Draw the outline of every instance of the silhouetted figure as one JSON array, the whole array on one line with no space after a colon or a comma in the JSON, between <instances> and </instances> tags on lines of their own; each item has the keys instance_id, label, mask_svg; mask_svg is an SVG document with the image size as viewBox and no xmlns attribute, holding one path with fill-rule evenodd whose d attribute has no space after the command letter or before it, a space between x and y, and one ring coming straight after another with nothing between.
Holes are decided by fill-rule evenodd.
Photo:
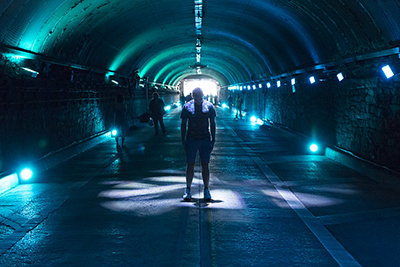
<instances>
[{"instance_id":1,"label":"silhouetted figure","mask_svg":"<svg viewBox=\"0 0 400 267\"><path fill-rule=\"evenodd\" d=\"M163 100L159 98L159 94L155 92L152 94L152 98L149 104L150 113L154 123L155 133L157 136L159 132L158 127L158 123L160 123L161 128L164 135L166 134L163 119L163 115L166 113L164 109L165 104L164 104Z\"/></svg>"},{"instance_id":2,"label":"silhouetted figure","mask_svg":"<svg viewBox=\"0 0 400 267\"><path fill-rule=\"evenodd\" d=\"M204 186L204 199L208 201L212 199L209 190L209 167L210 155L215 143L215 133L216 129L215 122L216 113L213 104L203 99L203 91L199 88L195 88L192 93L194 98L188 102L183 106L181 114L181 134L182 144L186 154L187 167L186 172L186 188L184 198L187 201L191 200L191 186L194 175L194 168L197 151L199 153L202 169L202 175Z\"/></svg>"},{"instance_id":3,"label":"silhouetted figure","mask_svg":"<svg viewBox=\"0 0 400 267\"><path fill-rule=\"evenodd\" d=\"M121 148L125 146L124 144L126 135L126 132L128 128L127 115L127 109L126 105L124 101L124 97L122 94L118 94L116 100L116 102L114 106L114 126L117 131L117 133L115 136L117 151L120 152ZM121 142L119 142L119 139L121 139Z\"/></svg>"},{"instance_id":4,"label":"silhouetted figure","mask_svg":"<svg viewBox=\"0 0 400 267\"><path fill-rule=\"evenodd\" d=\"M235 117L236 121L238 119L238 115L239 115L241 120L242 118L242 112L243 98L240 96L237 97L236 106L236 110L237 108L236 115L236 119Z\"/></svg>"},{"instance_id":5,"label":"silhouetted figure","mask_svg":"<svg viewBox=\"0 0 400 267\"><path fill-rule=\"evenodd\" d=\"M232 95L229 95L228 99L228 103L230 114L232 113L233 99Z\"/></svg>"}]
</instances>

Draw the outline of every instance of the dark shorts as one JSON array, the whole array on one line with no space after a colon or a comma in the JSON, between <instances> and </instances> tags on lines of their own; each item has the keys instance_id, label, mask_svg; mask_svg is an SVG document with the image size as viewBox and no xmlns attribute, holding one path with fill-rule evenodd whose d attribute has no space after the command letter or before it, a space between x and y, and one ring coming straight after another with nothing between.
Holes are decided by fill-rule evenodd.
<instances>
[{"instance_id":1,"label":"dark shorts","mask_svg":"<svg viewBox=\"0 0 400 267\"><path fill-rule=\"evenodd\" d=\"M186 158L187 164L194 164L196 159L197 151L199 151L200 160L202 164L205 163L209 163L210 161L210 157L212 145L211 141L206 139L207 140L187 140L186 143Z\"/></svg>"}]
</instances>

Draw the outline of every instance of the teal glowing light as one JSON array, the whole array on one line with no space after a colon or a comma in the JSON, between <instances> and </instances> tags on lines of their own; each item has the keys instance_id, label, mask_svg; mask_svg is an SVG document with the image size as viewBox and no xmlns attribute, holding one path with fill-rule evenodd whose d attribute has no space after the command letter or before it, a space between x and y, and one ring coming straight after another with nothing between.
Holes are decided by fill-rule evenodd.
<instances>
[{"instance_id":1,"label":"teal glowing light","mask_svg":"<svg viewBox=\"0 0 400 267\"><path fill-rule=\"evenodd\" d=\"M223 108L228 108L228 105L224 103L222 105Z\"/></svg>"},{"instance_id":2,"label":"teal glowing light","mask_svg":"<svg viewBox=\"0 0 400 267\"><path fill-rule=\"evenodd\" d=\"M111 137L113 137L117 136L118 132L116 129L113 129L111 132Z\"/></svg>"},{"instance_id":3,"label":"teal glowing light","mask_svg":"<svg viewBox=\"0 0 400 267\"><path fill-rule=\"evenodd\" d=\"M164 107L165 112L166 111L170 111L171 110L171 106L169 105L168 105Z\"/></svg>"},{"instance_id":4,"label":"teal glowing light","mask_svg":"<svg viewBox=\"0 0 400 267\"><path fill-rule=\"evenodd\" d=\"M317 152L318 150L318 146L315 144L311 144L310 146L310 150L313 152Z\"/></svg>"},{"instance_id":5,"label":"teal glowing light","mask_svg":"<svg viewBox=\"0 0 400 267\"><path fill-rule=\"evenodd\" d=\"M32 178L33 173L31 169L29 168L23 168L25 169L21 170L20 174L20 178L25 181L26 181Z\"/></svg>"},{"instance_id":6,"label":"teal glowing light","mask_svg":"<svg viewBox=\"0 0 400 267\"><path fill-rule=\"evenodd\" d=\"M254 123L257 121L257 117L256 116L252 116L250 119L251 122Z\"/></svg>"},{"instance_id":7,"label":"teal glowing light","mask_svg":"<svg viewBox=\"0 0 400 267\"><path fill-rule=\"evenodd\" d=\"M309 77L309 80L311 84L314 84L315 82L315 78L316 77L313 76Z\"/></svg>"}]
</instances>

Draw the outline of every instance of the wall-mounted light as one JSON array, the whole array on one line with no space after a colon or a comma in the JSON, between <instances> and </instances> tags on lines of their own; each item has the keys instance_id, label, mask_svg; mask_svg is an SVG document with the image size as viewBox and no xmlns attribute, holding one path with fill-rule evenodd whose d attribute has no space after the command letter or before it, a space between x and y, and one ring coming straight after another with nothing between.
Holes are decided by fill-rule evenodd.
<instances>
[{"instance_id":1,"label":"wall-mounted light","mask_svg":"<svg viewBox=\"0 0 400 267\"><path fill-rule=\"evenodd\" d=\"M271 87L271 83L269 82L267 82L267 88L270 88Z\"/></svg>"},{"instance_id":2,"label":"wall-mounted light","mask_svg":"<svg viewBox=\"0 0 400 267\"><path fill-rule=\"evenodd\" d=\"M314 84L315 82L316 81L314 76L310 76L312 77L309 77L309 80L310 84Z\"/></svg>"},{"instance_id":3,"label":"wall-mounted light","mask_svg":"<svg viewBox=\"0 0 400 267\"><path fill-rule=\"evenodd\" d=\"M339 73L336 75L339 82L341 82L344 78L343 74L342 73L341 71L340 73Z\"/></svg>"},{"instance_id":4,"label":"wall-mounted light","mask_svg":"<svg viewBox=\"0 0 400 267\"><path fill-rule=\"evenodd\" d=\"M25 67L22 67L22 69L24 69L26 71L30 72L32 77L36 78L39 73L39 72L33 70Z\"/></svg>"},{"instance_id":5,"label":"wall-mounted light","mask_svg":"<svg viewBox=\"0 0 400 267\"><path fill-rule=\"evenodd\" d=\"M260 90L262 88L262 84L260 82L259 86Z\"/></svg>"},{"instance_id":6,"label":"wall-mounted light","mask_svg":"<svg viewBox=\"0 0 400 267\"><path fill-rule=\"evenodd\" d=\"M116 137L118 134L118 130L116 129L112 129L111 132L111 137Z\"/></svg>"},{"instance_id":7,"label":"wall-mounted light","mask_svg":"<svg viewBox=\"0 0 400 267\"><path fill-rule=\"evenodd\" d=\"M291 85L295 85L296 82L295 78L292 78L291 81Z\"/></svg>"},{"instance_id":8,"label":"wall-mounted light","mask_svg":"<svg viewBox=\"0 0 400 267\"><path fill-rule=\"evenodd\" d=\"M318 145L316 144L311 144L309 148L312 152L317 152L318 150Z\"/></svg>"},{"instance_id":9,"label":"wall-mounted light","mask_svg":"<svg viewBox=\"0 0 400 267\"><path fill-rule=\"evenodd\" d=\"M116 85L120 84L116 81L114 80L113 80L110 81Z\"/></svg>"},{"instance_id":10,"label":"wall-mounted light","mask_svg":"<svg viewBox=\"0 0 400 267\"><path fill-rule=\"evenodd\" d=\"M29 168L25 168L21 170L19 175L21 179L21 180L26 181L32 178L33 174L33 171Z\"/></svg>"},{"instance_id":11,"label":"wall-mounted light","mask_svg":"<svg viewBox=\"0 0 400 267\"><path fill-rule=\"evenodd\" d=\"M281 85L281 81L279 79L277 82L277 87L279 88Z\"/></svg>"},{"instance_id":12,"label":"wall-mounted light","mask_svg":"<svg viewBox=\"0 0 400 267\"><path fill-rule=\"evenodd\" d=\"M387 79L388 79L394 76L394 74L392 70L389 65L385 65L387 66L382 67L382 71L383 71Z\"/></svg>"},{"instance_id":13,"label":"wall-mounted light","mask_svg":"<svg viewBox=\"0 0 400 267\"><path fill-rule=\"evenodd\" d=\"M256 90L256 85L253 85L253 90Z\"/></svg>"},{"instance_id":14,"label":"wall-mounted light","mask_svg":"<svg viewBox=\"0 0 400 267\"><path fill-rule=\"evenodd\" d=\"M251 90L251 86L249 84L247 87L248 90Z\"/></svg>"}]
</instances>

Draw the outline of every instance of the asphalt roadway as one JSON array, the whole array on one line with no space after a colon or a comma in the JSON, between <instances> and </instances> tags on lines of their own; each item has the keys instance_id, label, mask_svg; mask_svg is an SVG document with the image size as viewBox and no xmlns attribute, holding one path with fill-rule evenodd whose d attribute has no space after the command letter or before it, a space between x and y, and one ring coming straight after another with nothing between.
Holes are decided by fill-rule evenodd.
<instances>
[{"instance_id":1,"label":"asphalt roadway","mask_svg":"<svg viewBox=\"0 0 400 267\"><path fill-rule=\"evenodd\" d=\"M210 162L211 180L210 189L213 199L210 203L203 200L201 175L197 163L193 189L194 193L192 202L182 201L185 184L185 161L180 139L179 109L173 109L165 118L167 135L154 136L154 129L145 124L129 133L126 142L127 148L120 155L116 152L115 141L111 139L45 172L36 175L32 184L22 184L0 195L0 266L261 266L400 266L400 193L383 187L359 173L325 157L323 153L313 154L308 149L308 142L305 138L275 127L260 127L245 120L234 120L229 111L218 108L216 143Z\"/></svg>"}]
</instances>

